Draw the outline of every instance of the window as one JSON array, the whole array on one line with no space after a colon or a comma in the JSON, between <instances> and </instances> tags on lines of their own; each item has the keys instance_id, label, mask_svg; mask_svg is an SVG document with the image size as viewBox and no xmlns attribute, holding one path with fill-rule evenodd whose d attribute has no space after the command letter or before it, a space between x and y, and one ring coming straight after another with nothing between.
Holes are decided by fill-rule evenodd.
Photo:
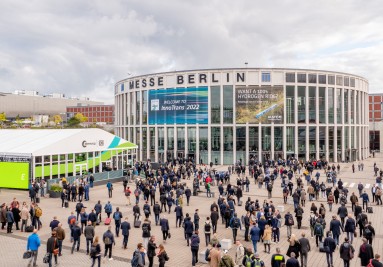
<instances>
[{"instance_id":1,"label":"window","mask_svg":"<svg viewBox=\"0 0 383 267\"><path fill-rule=\"evenodd\" d=\"M177 150L184 150L185 148L185 128L183 127L177 127Z\"/></svg>"},{"instance_id":2,"label":"window","mask_svg":"<svg viewBox=\"0 0 383 267\"><path fill-rule=\"evenodd\" d=\"M319 84L326 84L326 75L318 75L318 78Z\"/></svg>"},{"instance_id":3,"label":"window","mask_svg":"<svg viewBox=\"0 0 383 267\"><path fill-rule=\"evenodd\" d=\"M262 73L262 82L271 82L271 77L270 73Z\"/></svg>"},{"instance_id":4,"label":"window","mask_svg":"<svg viewBox=\"0 0 383 267\"><path fill-rule=\"evenodd\" d=\"M326 122L326 118L325 113L326 115L325 109L326 111L326 93L325 95L326 88L324 87L319 87L319 96L318 100L319 102L318 106L319 110L319 123L324 123Z\"/></svg>"},{"instance_id":5,"label":"window","mask_svg":"<svg viewBox=\"0 0 383 267\"><path fill-rule=\"evenodd\" d=\"M350 85L351 87L355 87L355 78L350 78Z\"/></svg>"},{"instance_id":6,"label":"window","mask_svg":"<svg viewBox=\"0 0 383 267\"><path fill-rule=\"evenodd\" d=\"M334 85L335 83L335 76L333 75L329 75L328 78L328 84Z\"/></svg>"},{"instance_id":7,"label":"window","mask_svg":"<svg viewBox=\"0 0 383 267\"><path fill-rule=\"evenodd\" d=\"M298 99L297 103L298 107L298 123L305 123L306 121L306 87L304 86L298 86Z\"/></svg>"},{"instance_id":8,"label":"window","mask_svg":"<svg viewBox=\"0 0 383 267\"><path fill-rule=\"evenodd\" d=\"M349 86L349 77L344 77L344 86Z\"/></svg>"},{"instance_id":9,"label":"window","mask_svg":"<svg viewBox=\"0 0 383 267\"><path fill-rule=\"evenodd\" d=\"M196 128L194 127L189 127L187 130L187 136L188 148L189 154L192 153L194 153L196 150Z\"/></svg>"},{"instance_id":10,"label":"window","mask_svg":"<svg viewBox=\"0 0 383 267\"><path fill-rule=\"evenodd\" d=\"M258 127L249 127L249 151L251 152L258 151L259 141Z\"/></svg>"},{"instance_id":11,"label":"window","mask_svg":"<svg viewBox=\"0 0 383 267\"><path fill-rule=\"evenodd\" d=\"M208 161L208 128L206 127L200 127L199 130L199 149L200 163L207 163Z\"/></svg>"},{"instance_id":12,"label":"window","mask_svg":"<svg viewBox=\"0 0 383 267\"><path fill-rule=\"evenodd\" d=\"M214 164L220 164L220 154L221 156L220 149L221 149L220 144L220 138L221 134L220 127L211 127L211 159Z\"/></svg>"},{"instance_id":13,"label":"window","mask_svg":"<svg viewBox=\"0 0 383 267\"><path fill-rule=\"evenodd\" d=\"M223 86L223 123L233 123L233 86L229 85L231 86Z\"/></svg>"},{"instance_id":14,"label":"window","mask_svg":"<svg viewBox=\"0 0 383 267\"><path fill-rule=\"evenodd\" d=\"M309 123L316 123L316 87L309 87Z\"/></svg>"},{"instance_id":15,"label":"window","mask_svg":"<svg viewBox=\"0 0 383 267\"><path fill-rule=\"evenodd\" d=\"M271 149L271 127L263 127L262 130L262 137L261 135L262 143L262 151L270 151Z\"/></svg>"},{"instance_id":16,"label":"window","mask_svg":"<svg viewBox=\"0 0 383 267\"><path fill-rule=\"evenodd\" d=\"M220 123L220 113L221 115L220 108L220 87L218 86L212 86L211 88L210 86L211 96L211 123Z\"/></svg>"},{"instance_id":17,"label":"window","mask_svg":"<svg viewBox=\"0 0 383 267\"><path fill-rule=\"evenodd\" d=\"M174 128L167 128L167 150L174 150Z\"/></svg>"},{"instance_id":18,"label":"window","mask_svg":"<svg viewBox=\"0 0 383 267\"><path fill-rule=\"evenodd\" d=\"M306 83L306 74L304 73L305 74L301 73L298 73L297 76L298 83Z\"/></svg>"},{"instance_id":19,"label":"window","mask_svg":"<svg viewBox=\"0 0 383 267\"><path fill-rule=\"evenodd\" d=\"M293 86L286 86L286 111L287 115L286 120L287 123L295 123L295 87Z\"/></svg>"},{"instance_id":20,"label":"window","mask_svg":"<svg viewBox=\"0 0 383 267\"><path fill-rule=\"evenodd\" d=\"M308 80L309 78L309 83L317 83L317 75L315 74L309 74L308 77L309 75Z\"/></svg>"},{"instance_id":21,"label":"window","mask_svg":"<svg viewBox=\"0 0 383 267\"><path fill-rule=\"evenodd\" d=\"M286 151L289 153L294 153L295 149L295 135L294 133L295 127L286 127Z\"/></svg>"},{"instance_id":22,"label":"window","mask_svg":"<svg viewBox=\"0 0 383 267\"><path fill-rule=\"evenodd\" d=\"M328 88L328 108L327 106L328 114L328 123L332 124L333 122L334 124L334 88Z\"/></svg>"},{"instance_id":23,"label":"window","mask_svg":"<svg viewBox=\"0 0 383 267\"><path fill-rule=\"evenodd\" d=\"M340 86L344 85L343 84L343 77L341 76L336 76L336 84Z\"/></svg>"},{"instance_id":24,"label":"window","mask_svg":"<svg viewBox=\"0 0 383 267\"><path fill-rule=\"evenodd\" d=\"M224 160L223 164L232 164L234 160L233 157L233 127L224 127L223 130L223 149L225 152Z\"/></svg>"},{"instance_id":25,"label":"window","mask_svg":"<svg viewBox=\"0 0 383 267\"><path fill-rule=\"evenodd\" d=\"M295 82L295 73L286 73L286 82L296 83Z\"/></svg>"}]
</instances>

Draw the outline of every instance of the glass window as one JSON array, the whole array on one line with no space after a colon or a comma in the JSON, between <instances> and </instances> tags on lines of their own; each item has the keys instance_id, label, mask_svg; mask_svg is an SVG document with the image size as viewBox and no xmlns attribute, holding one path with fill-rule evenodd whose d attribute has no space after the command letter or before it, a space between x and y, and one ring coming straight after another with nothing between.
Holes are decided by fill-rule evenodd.
<instances>
[{"instance_id":1,"label":"glass window","mask_svg":"<svg viewBox=\"0 0 383 267\"><path fill-rule=\"evenodd\" d=\"M220 113L221 115L220 108L220 86L212 86L210 87L211 95L211 123L220 123Z\"/></svg>"},{"instance_id":2,"label":"glass window","mask_svg":"<svg viewBox=\"0 0 383 267\"><path fill-rule=\"evenodd\" d=\"M334 161L334 128L335 127L331 126L329 128L328 139L329 137L328 143L329 141L329 159L330 161Z\"/></svg>"},{"instance_id":3,"label":"glass window","mask_svg":"<svg viewBox=\"0 0 383 267\"><path fill-rule=\"evenodd\" d=\"M174 128L172 127L168 128L167 129L167 150L174 150Z\"/></svg>"},{"instance_id":4,"label":"glass window","mask_svg":"<svg viewBox=\"0 0 383 267\"><path fill-rule=\"evenodd\" d=\"M359 114L359 100L361 96L361 92L355 91L354 90L356 104L355 115L355 120L356 124L359 124L360 123L359 116L360 112Z\"/></svg>"},{"instance_id":5,"label":"glass window","mask_svg":"<svg viewBox=\"0 0 383 267\"><path fill-rule=\"evenodd\" d=\"M335 85L335 76L333 75L328 75L328 84Z\"/></svg>"},{"instance_id":6,"label":"glass window","mask_svg":"<svg viewBox=\"0 0 383 267\"><path fill-rule=\"evenodd\" d=\"M263 127L262 130L262 137L261 135L262 141L262 151L270 151L271 149L271 127Z\"/></svg>"},{"instance_id":7,"label":"glass window","mask_svg":"<svg viewBox=\"0 0 383 267\"><path fill-rule=\"evenodd\" d=\"M348 102L349 104L348 97L348 91L349 91L348 89L344 89L344 122L345 124L349 123L348 118Z\"/></svg>"},{"instance_id":8,"label":"glass window","mask_svg":"<svg viewBox=\"0 0 383 267\"><path fill-rule=\"evenodd\" d=\"M265 72L263 73L262 74L262 82L271 82L271 77L270 73Z\"/></svg>"},{"instance_id":9,"label":"glass window","mask_svg":"<svg viewBox=\"0 0 383 267\"><path fill-rule=\"evenodd\" d=\"M342 159L341 158L341 153L342 137L342 128L343 127L339 126L335 128L337 128L337 151L338 155L337 155L339 163Z\"/></svg>"},{"instance_id":10,"label":"glass window","mask_svg":"<svg viewBox=\"0 0 383 267\"><path fill-rule=\"evenodd\" d=\"M318 80L319 84L326 84L326 75L318 75Z\"/></svg>"},{"instance_id":11,"label":"glass window","mask_svg":"<svg viewBox=\"0 0 383 267\"><path fill-rule=\"evenodd\" d=\"M141 93L142 92L138 91L136 93L136 101L137 99L136 104L136 124L140 124L140 109L141 99L140 95Z\"/></svg>"},{"instance_id":12,"label":"glass window","mask_svg":"<svg viewBox=\"0 0 383 267\"><path fill-rule=\"evenodd\" d=\"M336 84L339 86L343 86L343 77L341 76L336 76Z\"/></svg>"},{"instance_id":13,"label":"glass window","mask_svg":"<svg viewBox=\"0 0 383 267\"><path fill-rule=\"evenodd\" d=\"M258 127L249 127L249 151L251 152L258 151L259 139L259 134Z\"/></svg>"},{"instance_id":14,"label":"glass window","mask_svg":"<svg viewBox=\"0 0 383 267\"><path fill-rule=\"evenodd\" d=\"M306 127L298 127L298 159L301 160L305 160L306 156Z\"/></svg>"},{"instance_id":15,"label":"glass window","mask_svg":"<svg viewBox=\"0 0 383 267\"><path fill-rule=\"evenodd\" d=\"M212 162L216 164L220 164L220 148L221 150L220 143L220 138L221 134L220 131L220 127L211 127L211 156Z\"/></svg>"},{"instance_id":16,"label":"glass window","mask_svg":"<svg viewBox=\"0 0 383 267\"><path fill-rule=\"evenodd\" d=\"M355 99L355 91L353 90L348 91L350 92L350 107L351 105L350 114L351 119L350 123L353 124L355 122L354 117L355 111L354 113L355 107L354 109Z\"/></svg>"},{"instance_id":17,"label":"glass window","mask_svg":"<svg viewBox=\"0 0 383 267\"><path fill-rule=\"evenodd\" d=\"M148 110L147 101L147 93L148 95L147 91L143 91L142 94L143 102L142 100L143 105L142 110L143 108L142 112L143 114L142 123L145 125L147 125L147 108Z\"/></svg>"},{"instance_id":18,"label":"glass window","mask_svg":"<svg viewBox=\"0 0 383 267\"><path fill-rule=\"evenodd\" d=\"M246 127L237 127L236 130L236 160L241 160L241 158L243 163L245 159L246 147ZM234 162L229 163L230 164Z\"/></svg>"},{"instance_id":19,"label":"glass window","mask_svg":"<svg viewBox=\"0 0 383 267\"><path fill-rule=\"evenodd\" d=\"M298 83L306 83L306 73L298 73L297 76Z\"/></svg>"},{"instance_id":20,"label":"glass window","mask_svg":"<svg viewBox=\"0 0 383 267\"><path fill-rule=\"evenodd\" d=\"M337 94L337 107L336 105L337 113L337 123L340 124L342 123L342 112L343 114L342 109L343 111L342 106L343 105L341 89L337 88L336 90Z\"/></svg>"},{"instance_id":21,"label":"glass window","mask_svg":"<svg viewBox=\"0 0 383 267\"><path fill-rule=\"evenodd\" d=\"M349 77L345 76L344 79L344 86L349 86Z\"/></svg>"},{"instance_id":22,"label":"glass window","mask_svg":"<svg viewBox=\"0 0 383 267\"><path fill-rule=\"evenodd\" d=\"M207 163L208 163L208 128L206 127L200 127L199 130L199 148L200 164Z\"/></svg>"},{"instance_id":23,"label":"glass window","mask_svg":"<svg viewBox=\"0 0 383 267\"><path fill-rule=\"evenodd\" d=\"M302 86L298 86L298 99L297 103L298 107L298 123L305 123L306 121L306 87Z\"/></svg>"},{"instance_id":24,"label":"glass window","mask_svg":"<svg viewBox=\"0 0 383 267\"><path fill-rule=\"evenodd\" d=\"M139 144L141 143L140 128L136 128L136 143ZM140 151L138 148L137 153L138 158L140 158Z\"/></svg>"},{"instance_id":25,"label":"glass window","mask_svg":"<svg viewBox=\"0 0 383 267\"><path fill-rule=\"evenodd\" d=\"M326 147L326 141L325 143L326 137L326 127L322 126L320 126L319 129L319 153L320 158L324 158L325 157Z\"/></svg>"},{"instance_id":26,"label":"glass window","mask_svg":"<svg viewBox=\"0 0 383 267\"><path fill-rule=\"evenodd\" d=\"M155 128L150 126L149 131L150 153L149 157L151 161L154 161L155 159Z\"/></svg>"},{"instance_id":27,"label":"glass window","mask_svg":"<svg viewBox=\"0 0 383 267\"><path fill-rule=\"evenodd\" d=\"M316 87L309 87L309 123L316 123Z\"/></svg>"},{"instance_id":28,"label":"glass window","mask_svg":"<svg viewBox=\"0 0 383 267\"><path fill-rule=\"evenodd\" d=\"M282 151L283 149L283 127L274 127L274 151Z\"/></svg>"},{"instance_id":29,"label":"glass window","mask_svg":"<svg viewBox=\"0 0 383 267\"><path fill-rule=\"evenodd\" d=\"M295 73L286 73L286 82L295 83Z\"/></svg>"},{"instance_id":30,"label":"glass window","mask_svg":"<svg viewBox=\"0 0 383 267\"><path fill-rule=\"evenodd\" d=\"M223 151L225 152L224 155L223 160L224 160L223 164L232 164L234 160L233 159L233 128L231 127L224 127L223 130ZM230 152L232 153L227 153Z\"/></svg>"},{"instance_id":31,"label":"glass window","mask_svg":"<svg viewBox=\"0 0 383 267\"><path fill-rule=\"evenodd\" d=\"M165 143L164 136L164 128L162 127L158 127L158 150L159 152L163 152L164 150L164 141Z\"/></svg>"},{"instance_id":32,"label":"glass window","mask_svg":"<svg viewBox=\"0 0 383 267\"><path fill-rule=\"evenodd\" d=\"M146 160L148 159L147 150L147 129L148 128L144 127L142 129L142 157L145 161Z\"/></svg>"},{"instance_id":33,"label":"glass window","mask_svg":"<svg viewBox=\"0 0 383 267\"><path fill-rule=\"evenodd\" d=\"M193 153L193 155L196 150L196 128L194 127L189 127L187 130L187 136L188 148L189 154L192 153Z\"/></svg>"},{"instance_id":34,"label":"glass window","mask_svg":"<svg viewBox=\"0 0 383 267\"><path fill-rule=\"evenodd\" d=\"M134 97L135 95L132 91L130 94L130 118L129 123L130 125L134 125L134 113L135 115L134 108Z\"/></svg>"},{"instance_id":35,"label":"glass window","mask_svg":"<svg viewBox=\"0 0 383 267\"><path fill-rule=\"evenodd\" d=\"M317 152L316 145L316 127L309 127L309 149L310 159L316 159L316 150Z\"/></svg>"},{"instance_id":36,"label":"glass window","mask_svg":"<svg viewBox=\"0 0 383 267\"><path fill-rule=\"evenodd\" d=\"M317 81L317 74L308 74L308 77L309 83L316 83Z\"/></svg>"},{"instance_id":37,"label":"glass window","mask_svg":"<svg viewBox=\"0 0 383 267\"><path fill-rule=\"evenodd\" d=\"M183 127L177 127L177 150L185 150L185 128Z\"/></svg>"},{"instance_id":38,"label":"glass window","mask_svg":"<svg viewBox=\"0 0 383 267\"><path fill-rule=\"evenodd\" d=\"M334 88L328 88L328 108L327 106L328 112L328 123L332 124L333 122L334 124Z\"/></svg>"},{"instance_id":39,"label":"glass window","mask_svg":"<svg viewBox=\"0 0 383 267\"><path fill-rule=\"evenodd\" d=\"M233 86L229 85L231 86L223 86L223 123L233 123Z\"/></svg>"},{"instance_id":40,"label":"glass window","mask_svg":"<svg viewBox=\"0 0 383 267\"><path fill-rule=\"evenodd\" d=\"M355 87L355 78L350 78L350 85L351 87Z\"/></svg>"},{"instance_id":41,"label":"glass window","mask_svg":"<svg viewBox=\"0 0 383 267\"><path fill-rule=\"evenodd\" d=\"M326 118L325 114L326 106L326 88L324 87L319 87L319 100L318 98L319 104L319 123L326 123Z\"/></svg>"},{"instance_id":42,"label":"glass window","mask_svg":"<svg viewBox=\"0 0 383 267\"><path fill-rule=\"evenodd\" d=\"M295 123L295 87L293 86L286 86L286 111L287 115L286 120L287 123Z\"/></svg>"},{"instance_id":43,"label":"glass window","mask_svg":"<svg viewBox=\"0 0 383 267\"><path fill-rule=\"evenodd\" d=\"M286 127L286 149L287 153L293 153L294 155L295 147L295 133L294 131L295 127Z\"/></svg>"}]
</instances>

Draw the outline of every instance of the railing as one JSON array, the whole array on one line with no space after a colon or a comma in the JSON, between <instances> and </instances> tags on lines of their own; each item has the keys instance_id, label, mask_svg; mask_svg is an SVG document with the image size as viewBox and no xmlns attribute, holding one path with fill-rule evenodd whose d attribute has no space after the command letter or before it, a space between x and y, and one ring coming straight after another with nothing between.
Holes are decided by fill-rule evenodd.
<instances>
[{"instance_id":1,"label":"railing","mask_svg":"<svg viewBox=\"0 0 383 267\"><path fill-rule=\"evenodd\" d=\"M95 182L106 180L111 180L119 178L123 176L123 170L115 170L117 171L113 171L98 173L93 173L94 181ZM67 183L73 183L77 178L79 179L88 177L85 175L76 175L78 176L74 176L66 177ZM50 188L52 184L56 183L58 184L61 179L62 178L54 178L56 179L51 179L47 180L48 186L48 188Z\"/></svg>"}]
</instances>

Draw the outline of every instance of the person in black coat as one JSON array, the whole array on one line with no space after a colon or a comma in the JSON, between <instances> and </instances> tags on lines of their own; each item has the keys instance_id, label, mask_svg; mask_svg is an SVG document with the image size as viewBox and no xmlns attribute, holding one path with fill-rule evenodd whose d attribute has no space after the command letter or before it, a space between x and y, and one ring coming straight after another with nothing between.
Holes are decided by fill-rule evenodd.
<instances>
[{"instance_id":1,"label":"person in black coat","mask_svg":"<svg viewBox=\"0 0 383 267\"><path fill-rule=\"evenodd\" d=\"M157 245L155 243L155 236L151 236L151 237L148 243L147 254L149 261L149 267L153 267L153 259L156 254L155 249L156 251Z\"/></svg>"},{"instance_id":2,"label":"person in black coat","mask_svg":"<svg viewBox=\"0 0 383 267\"><path fill-rule=\"evenodd\" d=\"M189 206L190 198L192 193L191 192L190 188L187 187L185 190L185 194L187 201L187 206Z\"/></svg>"},{"instance_id":3,"label":"person in black coat","mask_svg":"<svg viewBox=\"0 0 383 267\"><path fill-rule=\"evenodd\" d=\"M183 214L183 210L181 206L177 205L174 211L176 214L176 227L181 227L182 220Z\"/></svg>"},{"instance_id":4,"label":"person in black coat","mask_svg":"<svg viewBox=\"0 0 383 267\"><path fill-rule=\"evenodd\" d=\"M335 251L336 247L336 242L332 237L332 235L330 231L328 232L327 233L327 237L325 238L323 243L326 254L326 256L328 267L333 267L333 252Z\"/></svg>"},{"instance_id":5,"label":"person in black coat","mask_svg":"<svg viewBox=\"0 0 383 267\"><path fill-rule=\"evenodd\" d=\"M359 253L358 257L360 258L361 262L361 266L366 266L369 264L370 260L374 258L373 247L367 243L367 239L366 238L362 238L363 243L360 247L359 249Z\"/></svg>"},{"instance_id":6,"label":"person in black coat","mask_svg":"<svg viewBox=\"0 0 383 267\"><path fill-rule=\"evenodd\" d=\"M333 215L330 224L330 230L332 233L332 235L336 243L336 245L339 245L339 236L341 235L341 231L345 232L343 226L339 220L337 220L335 215Z\"/></svg>"},{"instance_id":7,"label":"person in black coat","mask_svg":"<svg viewBox=\"0 0 383 267\"><path fill-rule=\"evenodd\" d=\"M189 242L193 233L194 229L194 225L189 216L189 214L186 214L186 217L184 221L184 226L185 238L187 241L187 246L189 246Z\"/></svg>"},{"instance_id":8,"label":"person in black coat","mask_svg":"<svg viewBox=\"0 0 383 267\"><path fill-rule=\"evenodd\" d=\"M123 237L123 248L126 249L127 249L127 245L129 236L129 232L131 228L130 223L128 221L128 217L125 217L124 223L123 221L121 224L121 229Z\"/></svg>"},{"instance_id":9,"label":"person in black coat","mask_svg":"<svg viewBox=\"0 0 383 267\"><path fill-rule=\"evenodd\" d=\"M289 258L286 262L286 267L300 267L299 261L295 258L295 253L293 252L291 252L291 258Z\"/></svg>"},{"instance_id":10,"label":"person in black coat","mask_svg":"<svg viewBox=\"0 0 383 267\"><path fill-rule=\"evenodd\" d=\"M169 231L170 229L168 219L167 220L164 214L162 218L160 221L161 230L163 234L163 241L167 241L166 240L169 236Z\"/></svg>"}]
</instances>

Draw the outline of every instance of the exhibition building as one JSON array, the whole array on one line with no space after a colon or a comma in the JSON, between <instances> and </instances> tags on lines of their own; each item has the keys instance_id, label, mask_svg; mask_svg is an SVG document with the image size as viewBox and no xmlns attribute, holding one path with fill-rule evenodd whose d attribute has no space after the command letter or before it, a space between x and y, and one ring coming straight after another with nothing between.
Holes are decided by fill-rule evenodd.
<instances>
[{"instance_id":1,"label":"exhibition building","mask_svg":"<svg viewBox=\"0 0 383 267\"><path fill-rule=\"evenodd\" d=\"M296 158L300 160L321 159L334 162L363 160L369 156L368 80L356 75L330 71L298 69L256 68L208 69L169 72L130 77L115 84L115 113L116 135L138 145L137 157L141 160L164 161L176 158L191 158L198 163L231 164L237 161L247 162L251 159L255 160Z\"/></svg>"}]
</instances>

